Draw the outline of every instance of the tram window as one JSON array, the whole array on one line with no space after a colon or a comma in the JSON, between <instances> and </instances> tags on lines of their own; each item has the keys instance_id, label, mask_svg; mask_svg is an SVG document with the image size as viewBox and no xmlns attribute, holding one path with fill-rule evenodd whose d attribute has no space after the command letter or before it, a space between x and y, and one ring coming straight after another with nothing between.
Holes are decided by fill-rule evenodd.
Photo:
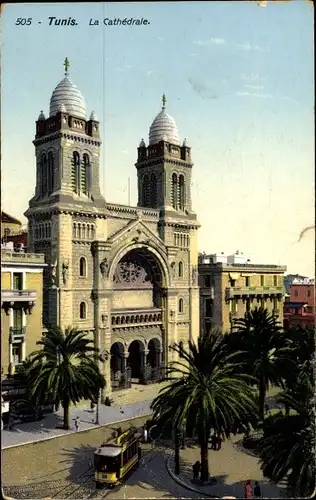
<instances>
[{"instance_id":1,"label":"tram window","mask_svg":"<svg viewBox=\"0 0 316 500\"><path fill-rule=\"evenodd\" d=\"M117 458L108 457L102 456L95 456L95 469L99 471L116 472L117 470L118 465Z\"/></svg>"}]
</instances>

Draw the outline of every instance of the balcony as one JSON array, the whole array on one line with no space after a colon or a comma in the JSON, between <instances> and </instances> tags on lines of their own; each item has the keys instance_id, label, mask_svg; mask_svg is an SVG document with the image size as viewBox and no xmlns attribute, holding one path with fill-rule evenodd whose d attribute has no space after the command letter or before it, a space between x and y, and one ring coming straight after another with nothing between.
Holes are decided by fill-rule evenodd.
<instances>
[{"instance_id":1,"label":"balcony","mask_svg":"<svg viewBox=\"0 0 316 500\"><path fill-rule=\"evenodd\" d=\"M226 288L226 301L235 298L250 298L259 297L257 298L263 297L261 298L272 296L281 298L283 295L283 286L278 287L270 286L265 286L261 287L236 287Z\"/></svg>"},{"instance_id":2,"label":"balcony","mask_svg":"<svg viewBox=\"0 0 316 500\"><path fill-rule=\"evenodd\" d=\"M35 290L15 290L2 290L1 295L1 303L2 307L6 312L7 316L9 314L9 310L16 304L19 304L24 309L26 314L28 313L31 314L31 311L34 306L36 301L37 293Z\"/></svg>"},{"instance_id":3,"label":"balcony","mask_svg":"<svg viewBox=\"0 0 316 500\"><path fill-rule=\"evenodd\" d=\"M124 328L143 327L153 326L162 324L162 309L150 308L141 310L139 309L135 310L117 310L112 312L111 319L112 329L120 328Z\"/></svg>"},{"instance_id":4,"label":"balcony","mask_svg":"<svg viewBox=\"0 0 316 500\"><path fill-rule=\"evenodd\" d=\"M18 340L23 341L25 336L26 331L25 327L20 327L18 328L14 327L10 327L9 331L10 337L10 343L11 343Z\"/></svg>"}]
</instances>

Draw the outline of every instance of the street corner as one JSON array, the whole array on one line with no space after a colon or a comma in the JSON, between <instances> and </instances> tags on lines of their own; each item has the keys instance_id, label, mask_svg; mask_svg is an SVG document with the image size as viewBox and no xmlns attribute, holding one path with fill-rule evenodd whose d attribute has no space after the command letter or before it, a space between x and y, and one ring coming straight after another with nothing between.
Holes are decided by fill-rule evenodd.
<instances>
[{"instance_id":1,"label":"street corner","mask_svg":"<svg viewBox=\"0 0 316 500\"><path fill-rule=\"evenodd\" d=\"M174 460L174 455L170 455L166 460L166 468L168 473L172 480L184 488L195 493L201 494L201 498L218 498L214 495L213 495L206 493L199 488L195 487L191 485L173 472ZM232 497L230 498L234 498L236 497Z\"/></svg>"}]
</instances>

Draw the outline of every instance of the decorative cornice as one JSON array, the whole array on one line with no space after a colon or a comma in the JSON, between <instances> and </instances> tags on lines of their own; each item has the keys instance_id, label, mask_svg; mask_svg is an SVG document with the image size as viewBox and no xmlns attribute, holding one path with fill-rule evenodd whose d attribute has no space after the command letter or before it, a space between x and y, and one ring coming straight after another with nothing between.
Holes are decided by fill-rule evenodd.
<instances>
[{"instance_id":1,"label":"decorative cornice","mask_svg":"<svg viewBox=\"0 0 316 500\"><path fill-rule=\"evenodd\" d=\"M162 157L150 158L138 161L140 162L135 163L135 167L138 169L143 169L145 168L154 166L159 165L162 163L168 163L170 164L188 168L192 169L194 165L194 163L179 159L173 159L161 156Z\"/></svg>"},{"instance_id":2,"label":"decorative cornice","mask_svg":"<svg viewBox=\"0 0 316 500\"><path fill-rule=\"evenodd\" d=\"M84 136L76 135L72 133L62 132L58 132L49 135L42 138L35 138L32 143L36 146L50 142L57 139L62 139L62 138L71 140L77 142L83 142L81 143L97 146L101 146L102 142L99 140L91 139L93 138L88 138L88 136Z\"/></svg>"}]
</instances>

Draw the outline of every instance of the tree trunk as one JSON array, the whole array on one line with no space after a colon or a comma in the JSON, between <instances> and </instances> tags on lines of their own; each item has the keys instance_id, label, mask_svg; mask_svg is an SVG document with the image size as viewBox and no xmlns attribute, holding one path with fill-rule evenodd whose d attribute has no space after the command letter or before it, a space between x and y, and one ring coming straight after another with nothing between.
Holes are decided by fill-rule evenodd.
<instances>
[{"instance_id":1,"label":"tree trunk","mask_svg":"<svg viewBox=\"0 0 316 500\"><path fill-rule=\"evenodd\" d=\"M200 442L201 463L201 481L208 481L209 477L209 473L208 452L208 439L204 438Z\"/></svg>"},{"instance_id":2,"label":"tree trunk","mask_svg":"<svg viewBox=\"0 0 316 500\"><path fill-rule=\"evenodd\" d=\"M63 427L65 430L69 430L69 426L70 408L70 403L68 398L64 398L63 403L63 408L64 418Z\"/></svg>"},{"instance_id":3,"label":"tree trunk","mask_svg":"<svg viewBox=\"0 0 316 500\"><path fill-rule=\"evenodd\" d=\"M180 473L180 433L178 429L176 429L175 432L175 474L179 475Z\"/></svg>"},{"instance_id":4,"label":"tree trunk","mask_svg":"<svg viewBox=\"0 0 316 500\"><path fill-rule=\"evenodd\" d=\"M265 381L265 376L263 375L260 376L259 385L259 418L263 423L264 419L264 409L266 392Z\"/></svg>"}]
</instances>

